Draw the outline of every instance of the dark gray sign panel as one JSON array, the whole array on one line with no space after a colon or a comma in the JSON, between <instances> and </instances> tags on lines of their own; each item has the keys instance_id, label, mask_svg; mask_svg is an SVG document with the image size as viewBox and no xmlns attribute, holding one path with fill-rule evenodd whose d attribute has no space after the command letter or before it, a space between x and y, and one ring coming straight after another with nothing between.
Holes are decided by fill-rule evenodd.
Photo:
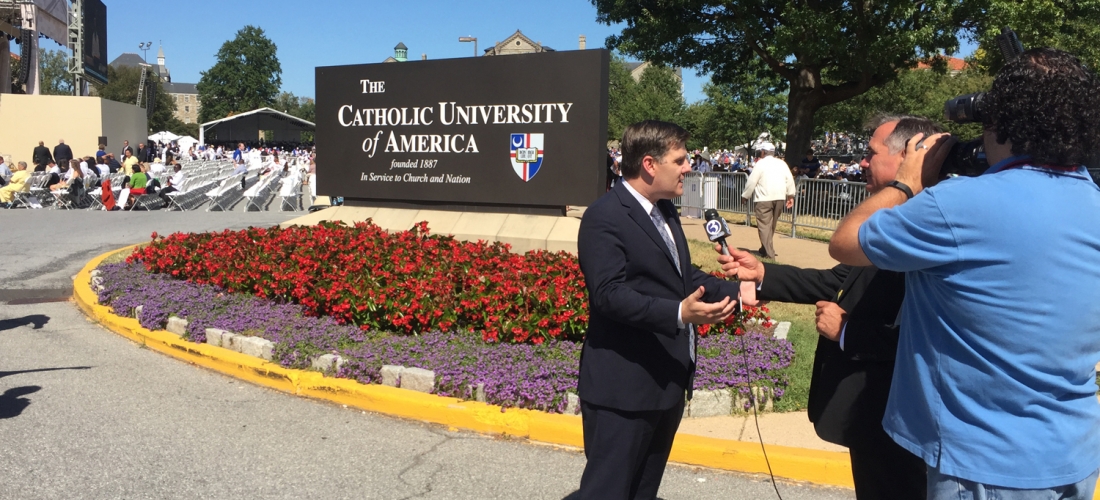
<instances>
[{"instance_id":1,"label":"dark gray sign panel","mask_svg":"<svg viewBox=\"0 0 1100 500\"><path fill-rule=\"evenodd\" d=\"M108 84L107 69L108 62L107 55L107 9L101 0L84 0L82 4L83 8L83 32L82 49L84 56L84 65L85 77L101 84Z\"/></svg>"},{"instance_id":2,"label":"dark gray sign panel","mask_svg":"<svg viewBox=\"0 0 1100 500\"><path fill-rule=\"evenodd\" d=\"M316 136L319 192L356 200L376 200L408 203L542 207L589 204L605 192L607 107L609 54L606 50L578 51L316 68Z\"/></svg>"}]
</instances>

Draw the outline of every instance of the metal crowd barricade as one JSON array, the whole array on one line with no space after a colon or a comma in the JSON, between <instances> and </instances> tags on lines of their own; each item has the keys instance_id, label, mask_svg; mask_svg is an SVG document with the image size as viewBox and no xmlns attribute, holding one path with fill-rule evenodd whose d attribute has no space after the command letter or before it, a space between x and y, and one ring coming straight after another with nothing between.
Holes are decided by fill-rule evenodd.
<instances>
[{"instance_id":1,"label":"metal crowd barricade","mask_svg":"<svg viewBox=\"0 0 1100 500\"><path fill-rule=\"evenodd\" d=\"M792 237L797 237L797 231L799 227L831 231L835 230L843 218L856 206L868 197L865 183L823 179L801 179L796 182L797 193L793 210L785 210L779 221L792 223Z\"/></svg>"},{"instance_id":2,"label":"metal crowd barricade","mask_svg":"<svg viewBox=\"0 0 1100 500\"><path fill-rule=\"evenodd\" d=\"M798 228L808 228L829 231L835 230L841 219L868 196L865 183L823 179L796 179L796 195L793 208L784 210L778 221L791 225L790 237L798 237ZM747 183L748 176L740 172L690 172L684 176L684 195L673 200L684 216L701 218L705 209L714 208L721 212L730 224L751 225L754 199L745 200L740 197Z\"/></svg>"}]
</instances>

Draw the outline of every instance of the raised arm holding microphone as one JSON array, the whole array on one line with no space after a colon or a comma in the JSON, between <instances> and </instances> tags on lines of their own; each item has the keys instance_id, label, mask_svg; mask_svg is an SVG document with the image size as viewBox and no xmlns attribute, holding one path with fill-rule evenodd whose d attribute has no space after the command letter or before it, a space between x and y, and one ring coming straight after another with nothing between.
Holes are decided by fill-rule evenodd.
<instances>
[{"instance_id":1,"label":"raised arm holding microphone","mask_svg":"<svg viewBox=\"0 0 1100 500\"><path fill-rule=\"evenodd\" d=\"M821 439L849 448L856 494L859 500L925 499L925 465L922 460L894 443L883 430L882 423L894 368L899 331L895 323L904 296L904 275L867 266L839 265L831 269L805 269L779 264L764 264L747 251L731 250L731 256L718 257L727 276L742 279L743 298L755 294L757 299L809 304L817 304L816 325L820 335L815 355L809 396L808 415ZM906 155L905 142L915 135L940 132L939 126L925 118L886 115L874 118L867 124L873 133L861 165L867 178L867 190L875 194L889 187Z\"/></svg>"},{"instance_id":2,"label":"raised arm holding microphone","mask_svg":"<svg viewBox=\"0 0 1100 500\"><path fill-rule=\"evenodd\" d=\"M688 132L675 124L646 120L627 127L622 138L622 181L585 210L578 236L578 257L589 293L590 319L581 357L578 389L582 414L586 467L580 482L579 498L604 500L655 499L685 404L685 395L690 399L695 367L695 337L692 325L718 323L736 310L739 284L705 274L691 265L689 249L672 199L683 193L683 175L691 170L686 147Z\"/></svg>"},{"instance_id":3,"label":"raised arm holding microphone","mask_svg":"<svg viewBox=\"0 0 1100 500\"><path fill-rule=\"evenodd\" d=\"M988 169L980 176L936 182L953 140L943 135L913 138L897 177L902 186L875 194L845 217L830 241L830 254L844 264L873 265L906 274L896 369L883 423L887 433L902 447L921 457L928 466L929 498L1092 499L1100 465L1100 418L1094 367L1100 359L1100 190L1082 165L1100 148L1100 79L1074 56L1055 49L1033 49L1008 62L980 100Z\"/></svg>"}]
</instances>

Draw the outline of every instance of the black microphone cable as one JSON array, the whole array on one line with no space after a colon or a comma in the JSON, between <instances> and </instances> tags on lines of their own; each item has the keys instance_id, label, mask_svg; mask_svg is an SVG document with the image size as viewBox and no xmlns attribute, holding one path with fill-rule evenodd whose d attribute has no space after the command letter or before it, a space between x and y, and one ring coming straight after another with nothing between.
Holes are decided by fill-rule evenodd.
<instances>
[{"instance_id":1,"label":"black microphone cable","mask_svg":"<svg viewBox=\"0 0 1100 500\"><path fill-rule=\"evenodd\" d=\"M752 407L754 422L771 482L779 500L782 500L772 468L766 450L762 437L757 410L757 401L750 382L750 371L747 353L747 348L743 333L740 337L740 342L742 350L742 358L746 379L745 384L748 390L750 406ZM704 228L710 240L721 245L721 253L728 256L730 255L725 238L731 234L724 218L714 209L707 209L704 216L706 221ZM738 314L741 315L743 308L739 298L738 301Z\"/></svg>"},{"instance_id":2,"label":"black microphone cable","mask_svg":"<svg viewBox=\"0 0 1100 500\"><path fill-rule=\"evenodd\" d=\"M779 500L782 500L782 496L779 491L775 477L767 454L759 424L756 399L749 381L749 366L747 354L747 348L744 337L748 332L743 332L740 339L742 350L742 357L743 363L746 373L746 386L748 387L749 401L753 411L754 421L763 455L764 456L772 486ZM738 306L739 312L742 308L740 302Z\"/></svg>"}]
</instances>

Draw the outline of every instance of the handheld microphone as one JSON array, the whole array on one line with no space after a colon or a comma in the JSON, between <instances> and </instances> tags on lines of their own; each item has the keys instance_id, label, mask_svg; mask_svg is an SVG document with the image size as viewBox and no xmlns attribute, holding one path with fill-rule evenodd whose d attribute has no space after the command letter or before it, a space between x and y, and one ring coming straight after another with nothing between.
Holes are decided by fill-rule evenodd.
<instances>
[{"instance_id":1,"label":"handheld microphone","mask_svg":"<svg viewBox=\"0 0 1100 500\"><path fill-rule=\"evenodd\" d=\"M730 255L728 246L726 242L726 237L732 235L726 222L715 209L707 209L704 213L704 217L706 221L705 228L708 237L711 242L718 242L721 246L723 255L729 256Z\"/></svg>"}]
</instances>

